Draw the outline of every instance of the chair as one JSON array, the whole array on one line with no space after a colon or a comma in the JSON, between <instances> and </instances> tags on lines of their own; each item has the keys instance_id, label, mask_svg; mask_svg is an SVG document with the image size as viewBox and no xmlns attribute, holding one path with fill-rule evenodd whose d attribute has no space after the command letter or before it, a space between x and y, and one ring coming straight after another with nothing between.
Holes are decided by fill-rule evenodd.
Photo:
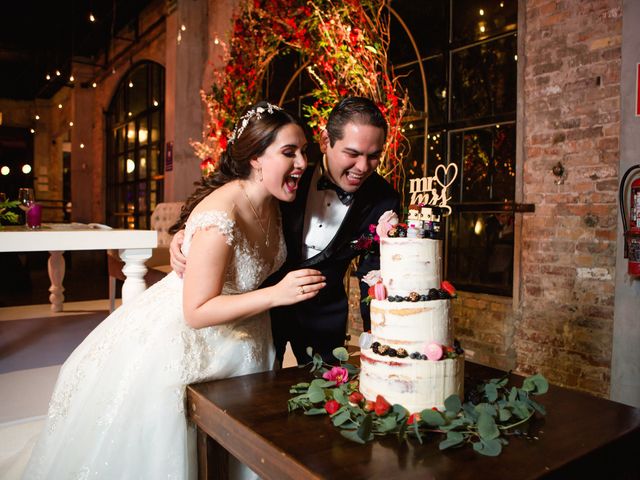
<instances>
[{"instance_id":1,"label":"chair","mask_svg":"<svg viewBox=\"0 0 640 480\"><path fill-rule=\"evenodd\" d=\"M170 264L169 246L173 236L169 233L169 229L178 219L183 202L169 202L158 204L152 214L151 219L151 229L158 231L158 247L153 249L152 255L145 263L148 270L144 277L147 287L151 286L166 276L172 270ZM115 306L116 280L125 281L125 276L122 270L124 263L120 258L117 250L108 250L108 257L109 289L109 311L113 312Z\"/></svg>"}]
</instances>

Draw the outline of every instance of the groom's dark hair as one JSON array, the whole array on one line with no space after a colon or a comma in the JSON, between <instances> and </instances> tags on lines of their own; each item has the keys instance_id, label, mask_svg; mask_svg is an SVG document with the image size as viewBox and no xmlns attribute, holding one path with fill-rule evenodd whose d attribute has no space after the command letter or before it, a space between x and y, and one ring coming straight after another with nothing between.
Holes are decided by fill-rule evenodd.
<instances>
[{"instance_id":1,"label":"groom's dark hair","mask_svg":"<svg viewBox=\"0 0 640 480\"><path fill-rule=\"evenodd\" d=\"M326 128L329 139L330 145L333 146L335 142L343 138L345 125L350 122L363 125L369 125L383 129L385 140L387 134L388 126L383 114L376 104L368 98L353 96L343 98L334 108L329 115Z\"/></svg>"}]
</instances>

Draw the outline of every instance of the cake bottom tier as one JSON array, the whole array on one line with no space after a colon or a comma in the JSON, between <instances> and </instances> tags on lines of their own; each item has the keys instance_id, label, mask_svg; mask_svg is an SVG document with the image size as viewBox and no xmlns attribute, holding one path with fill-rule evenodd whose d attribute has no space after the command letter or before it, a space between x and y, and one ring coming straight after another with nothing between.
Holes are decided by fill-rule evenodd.
<instances>
[{"instance_id":1,"label":"cake bottom tier","mask_svg":"<svg viewBox=\"0 0 640 480\"><path fill-rule=\"evenodd\" d=\"M444 410L444 402L450 395L457 394L463 400L464 370L464 356L460 354L457 358L437 361L419 360L408 358L392 358L376 354L371 349L361 350L360 391L367 400L375 400L377 395L381 395L391 404L400 404L412 413L435 407L440 410Z\"/></svg>"}]
</instances>

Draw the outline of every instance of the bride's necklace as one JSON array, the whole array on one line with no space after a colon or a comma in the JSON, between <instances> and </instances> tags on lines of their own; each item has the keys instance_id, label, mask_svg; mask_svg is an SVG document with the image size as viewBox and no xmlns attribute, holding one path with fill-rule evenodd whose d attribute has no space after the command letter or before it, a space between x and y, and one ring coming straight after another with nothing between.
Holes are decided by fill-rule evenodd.
<instances>
[{"instance_id":1,"label":"bride's necklace","mask_svg":"<svg viewBox=\"0 0 640 480\"><path fill-rule=\"evenodd\" d=\"M246 191L241 183L239 183L240 187L242 190L246 198L255 217L262 232L265 240L265 246L269 247L269 236L268 232L270 231L271 216L271 212L269 212L266 231L264 228L255 208L252 203Z\"/></svg>"}]
</instances>

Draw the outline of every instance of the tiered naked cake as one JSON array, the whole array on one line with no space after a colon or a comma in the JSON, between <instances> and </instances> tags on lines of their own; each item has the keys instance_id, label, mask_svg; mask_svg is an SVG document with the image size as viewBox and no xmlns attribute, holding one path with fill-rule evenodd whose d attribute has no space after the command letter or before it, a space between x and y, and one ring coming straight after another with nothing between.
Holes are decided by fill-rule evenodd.
<instances>
[{"instance_id":1,"label":"tiered naked cake","mask_svg":"<svg viewBox=\"0 0 640 480\"><path fill-rule=\"evenodd\" d=\"M404 234L408 233L407 237L393 238L380 236L381 267L380 272L383 289L379 289L371 303L371 342L369 346L362 344L361 357L360 391L368 400L374 400L380 393L390 404L400 404L413 413L432 408L444 409L444 400L453 394L463 395L464 361L462 349L453 342L452 324L449 317L449 303L456 290L447 282L441 282L441 269L442 243L440 239L414 237L425 235L419 227L417 234L411 231L417 226L411 222Z\"/></svg>"}]
</instances>

